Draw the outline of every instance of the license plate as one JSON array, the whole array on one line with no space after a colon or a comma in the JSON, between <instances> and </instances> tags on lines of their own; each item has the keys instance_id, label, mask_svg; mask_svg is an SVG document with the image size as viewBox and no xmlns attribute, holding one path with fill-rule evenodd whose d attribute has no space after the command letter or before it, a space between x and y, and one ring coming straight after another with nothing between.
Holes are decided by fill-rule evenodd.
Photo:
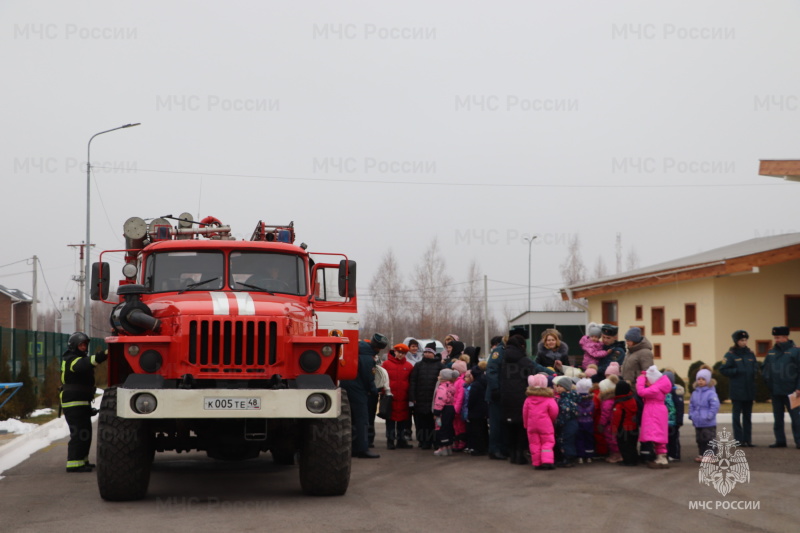
<instances>
[{"instance_id":1,"label":"license plate","mask_svg":"<svg viewBox=\"0 0 800 533\"><path fill-rule=\"evenodd\" d=\"M246 398L236 397L238 398L214 397L204 397L204 410L261 410L261 399L257 397Z\"/></svg>"}]
</instances>

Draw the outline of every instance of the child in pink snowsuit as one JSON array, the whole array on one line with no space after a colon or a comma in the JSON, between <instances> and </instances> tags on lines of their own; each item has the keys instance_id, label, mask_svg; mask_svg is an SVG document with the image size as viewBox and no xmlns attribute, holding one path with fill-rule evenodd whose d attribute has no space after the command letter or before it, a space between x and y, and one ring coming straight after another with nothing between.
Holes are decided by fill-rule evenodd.
<instances>
[{"instance_id":1,"label":"child in pink snowsuit","mask_svg":"<svg viewBox=\"0 0 800 533\"><path fill-rule=\"evenodd\" d=\"M666 457L668 438L668 412L665 402L666 395L671 393L672 385L668 377L663 375L654 364L638 376L636 384L637 395L642 398L644 402L642 413L639 440L641 442L653 442L656 455L655 461L649 462L647 467L654 468L670 468Z\"/></svg>"},{"instance_id":2,"label":"child in pink snowsuit","mask_svg":"<svg viewBox=\"0 0 800 533\"><path fill-rule=\"evenodd\" d=\"M610 463L617 463L622 461L622 457L619 451L615 432L613 431L612 424L613 409L615 398L615 391L618 380L616 376L612 375L600 382L599 387L600 391L599 396L601 403L601 414L599 422L600 427L603 431L603 434L608 447L609 455L605 460Z\"/></svg>"},{"instance_id":3,"label":"child in pink snowsuit","mask_svg":"<svg viewBox=\"0 0 800 533\"><path fill-rule=\"evenodd\" d=\"M467 367L466 362L459 360L452 364L452 369L458 371L459 375L454 384L454 401L455 417L453 422L454 436L453 451L463 451L466 446L466 440L467 426L461 415L464 397L464 377L467 372Z\"/></svg>"},{"instance_id":4,"label":"child in pink snowsuit","mask_svg":"<svg viewBox=\"0 0 800 533\"><path fill-rule=\"evenodd\" d=\"M555 470L554 459L555 437L554 425L559 409L552 389L547 386L547 378L542 373L528 377L528 388L526 392L527 397L523 405L523 425L527 432L532 463L536 470Z\"/></svg>"}]
</instances>

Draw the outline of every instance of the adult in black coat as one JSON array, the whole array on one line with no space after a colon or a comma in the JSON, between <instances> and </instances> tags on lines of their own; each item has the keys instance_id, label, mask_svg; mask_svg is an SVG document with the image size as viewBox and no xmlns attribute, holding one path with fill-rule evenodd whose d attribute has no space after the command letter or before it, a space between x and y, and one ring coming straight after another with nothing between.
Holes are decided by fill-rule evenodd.
<instances>
[{"instance_id":1,"label":"adult in black coat","mask_svg":"<svg viewBox=\"0 0 800 533\"><path fill-rule=\"evenodd\" d=\"M409 380L408 401L413 404L414 418L419 446L424 449L431 449L434 442L435 425L432 406L439 372L445 367L437 356L434 343L429 343L424 350L422 359L413 367Z\"/></svg>"},{"instance_id":2,"label":"adult in black coat","mask_svg":"<svg viewBox=\"0 0 800 533\"><path fill-rule=\"evenodd\" d=\"M535 366L532 360L527 357L525 351L525 339L519 335L514 335L507 341L499 377L500 390L503 415L506 425L509 442L509 456L512 464L528 464L523 454L528 447L526 431L523 426L522 411L528 385L527 378L536 373Z\"/></svg>"},{"instance_id":3,"label":"adult in black coat","mask_svg":"<svg viewBox=\"0 0 800 533\"><path fill-rule=\"evenodd\" d=\"M358 362L358 373L356 379L339 381L341 388L347 392L351 410L352 438L352 457L367 458L379 458L380 456L369 451L368 436L369 415L368 400L370 394L377 394L374 379L375 356L388 345L388 338L377 332L370 341L359 341Z\"/></svg>"},{"instance_id":4,"label":"adult in black coat","mask_svg":"<svg viewBox=\"0 0 800 533\"><path fill-rule=\"evenodd\" d=\"M751 420L752 408L755 397L755 383L758 365L755 354L746 346L750 335L745 330L737 330L732 335L734 344L724 356L724 363L719 370L724 375L729 378L729 397L732 403L732 420L735 440L739 441L740 446L752 447L752 424Z\"/></svg>"},{"instance_id":5,"label":"adult in black coat","mask_svg":"<svg viewBox=\"0 0 800 533\"><path fill-rule=\"evenodd\" d=\"M483 370L478 366L474 366L469 373L472 377L467 404L467 446L470 450L471 455L479 456L486 455L488 450L488 425L489 407L486 398L487 379Z\"/></svg>"}]
</instances>

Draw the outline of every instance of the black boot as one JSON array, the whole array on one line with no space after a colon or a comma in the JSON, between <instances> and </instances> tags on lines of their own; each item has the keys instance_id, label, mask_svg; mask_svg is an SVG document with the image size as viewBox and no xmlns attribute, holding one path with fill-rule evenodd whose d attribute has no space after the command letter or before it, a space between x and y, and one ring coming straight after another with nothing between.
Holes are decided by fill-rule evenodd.
<instances>
[{"instance_id":1,"label":"black boot","mask_svg":"<svg viewBox=\"0 0 800 533\"><path fill-rule=\"evenodd\" d=\"M396 448L394 440L387 440L387 449L392 450L393 450Z\"/></svg>"}]
</instances>

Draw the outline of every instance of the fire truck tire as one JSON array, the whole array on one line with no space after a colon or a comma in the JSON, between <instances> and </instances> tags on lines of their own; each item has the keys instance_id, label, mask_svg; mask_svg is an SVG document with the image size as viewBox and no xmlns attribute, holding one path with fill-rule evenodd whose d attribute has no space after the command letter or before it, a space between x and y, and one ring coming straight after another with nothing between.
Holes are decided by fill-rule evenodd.
<instances>
[{"instance_id":1,"label":"fire truck tire","mask_svg":"<svg viewBox=\"0 0 800 533\"><path fill-rule=\"evenodd\" d=\"M304 422L299 458L299 465L301 488L305 494L316 496L332 496L345 494L349 484L351 467L351 428L350 407L346 392L342 390L342 400L341 413L337 418L308 420Z\"/></svg>"},{"instance_id":2,"label":"fire truck tire","mask_svg":"<svg viewBox=\"0 0 800 533\"><path fill-rule=\"evenodd\" d=\"M155 452L152 439L144 421L123 419L116 416L117 392L115 386L106 389L101 402L98 425L97 450L97 476L99 491L102 498L109 501L123 501L138 500L145 497L149 483L150 471Z\"/></svg>"}]
</instances>

